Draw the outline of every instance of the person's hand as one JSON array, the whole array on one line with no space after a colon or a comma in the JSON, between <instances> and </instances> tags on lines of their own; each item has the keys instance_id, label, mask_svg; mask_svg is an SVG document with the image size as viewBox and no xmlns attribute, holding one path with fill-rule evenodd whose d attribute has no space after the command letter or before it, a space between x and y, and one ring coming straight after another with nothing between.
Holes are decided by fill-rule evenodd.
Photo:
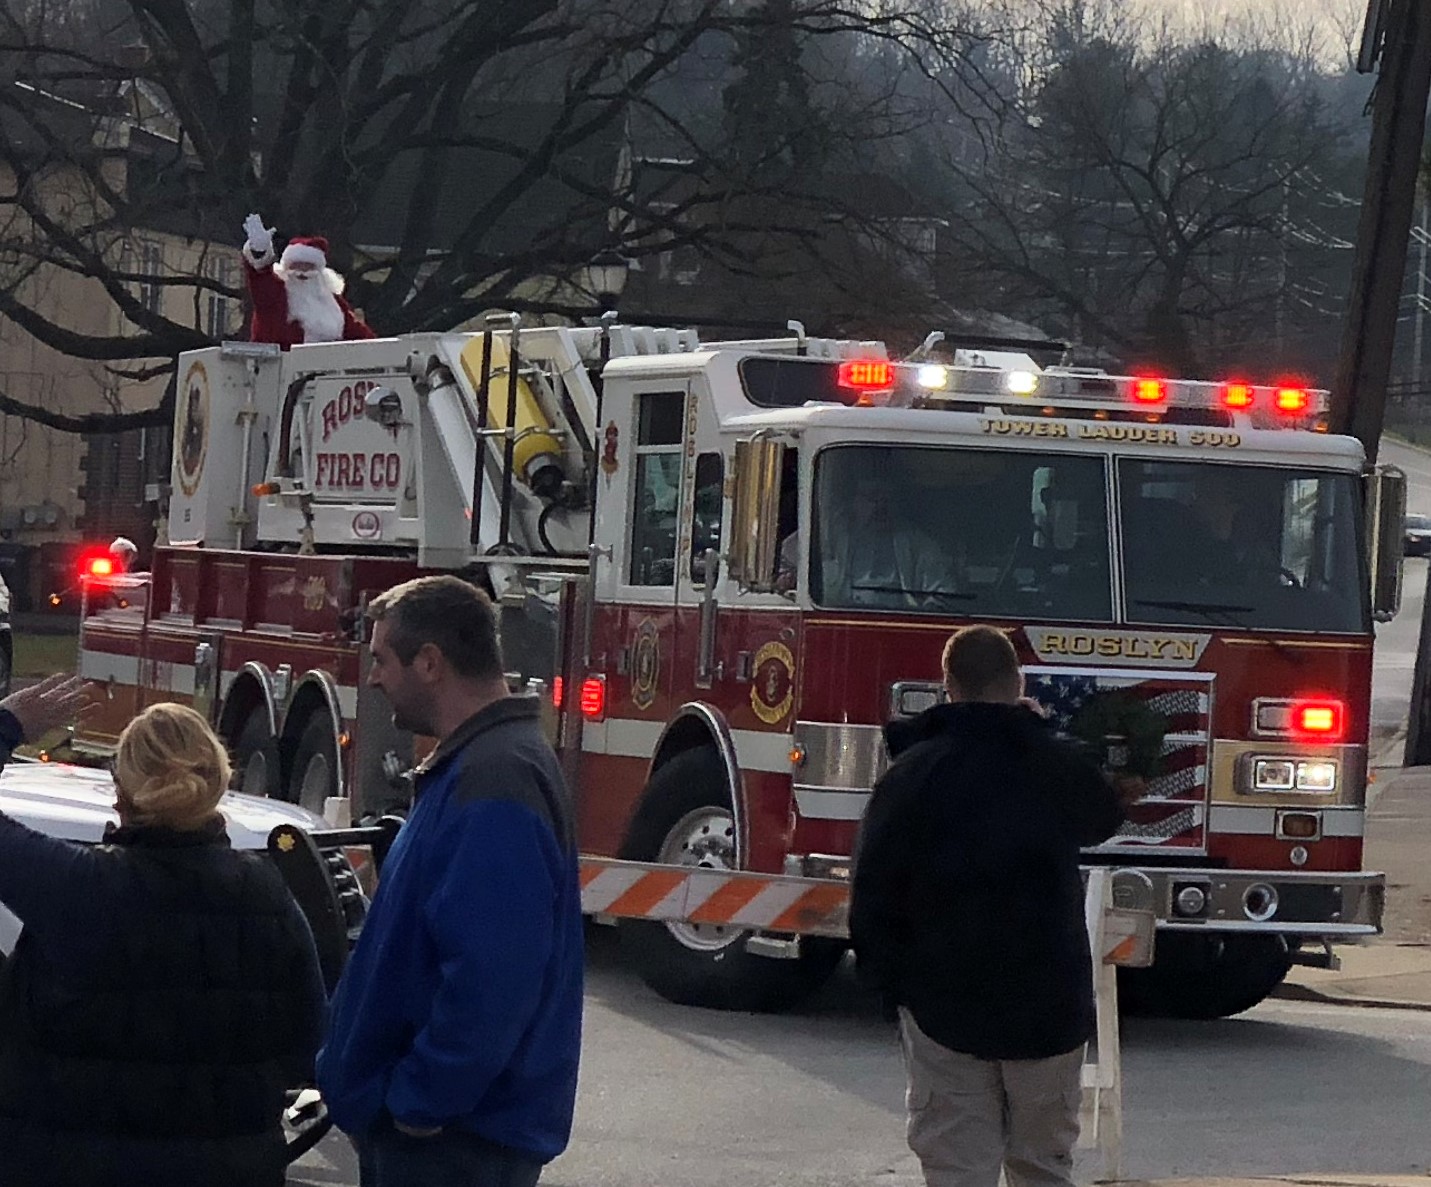
<instances>
[{"instance_id":1,"label":"person's hand","mask_svg":"<svg viewBox=\"0 0 1431 1187\"><path fill-rule=\"evenodd\" d=\"M1127 773L1108 775L1109 782L1115 792L1121 807L1126 810L1148 793L1147 782L1143 777Z\"/></svg>"},{"instance_id":2,"label":"person's hand","mask_svg":"<svg viewBox=\"0 0 1431 1187\"><path fill-rule=\"evenodd\" d=\"M244 220L244 228L248 246L255 255L262 256L272 252L273 242L274 229L265 227L263 218L258 213L251 213Z\"/></svg>"},{"instance_id":3,"label":"person's hand","mask_svg":"<svg viewBox=\"0 0 1431 1187\"><path fill-rule=\"evenodd\" d=\"M15 692L0 701L0 707L10 711L19 722L27 741L35 741L51 730L68 723L78 715L87 704L88 683L82 676L62 674L51 676L35 684Z\"/></svg>"},{"instance_id":4,"label":"person's hand","mask_svg":"<svg viewBox=\"0 0 1431 1187\"><path fill-rule=\"evenodd\" d=\"M1038 701L1031 697L1024 696L1019 699L1018 704L1030 711L1039 717L1045 719L1048 717L1048 711Z\"/></svg>"},{"instance_id":5,"label":"person's hand","mask_svg":"<svg viewBox=\"0 0 1431 1187\"><path fill-rule=\"evenodd\" d=\"M442 1126L422 1127L409 1125L395 1118L393 1123L396 1130L400 1133L411 1138L424 1139L434 1137L442 1133Z\"/></svg>"}]
</instances>

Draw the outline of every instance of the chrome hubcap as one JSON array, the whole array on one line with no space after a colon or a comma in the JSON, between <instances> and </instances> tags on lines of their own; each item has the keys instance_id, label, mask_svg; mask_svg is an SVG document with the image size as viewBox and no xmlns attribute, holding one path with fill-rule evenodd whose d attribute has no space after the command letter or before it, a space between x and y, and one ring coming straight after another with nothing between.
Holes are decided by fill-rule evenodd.
<instances>
[{"instance_id":1,"label":"chrome hubcap","mask_svg":"<svg viewBox=\"0 0 1431 1187\"><path fill-rule=\"evenodd\" d=\"M684 815L669 831L657 857L659 863L716 870L733 870L735 866L734 819L728 808L704 807ZM695 951L714 952L726 948L745 934L745 929L719 925L668 921L665 926L680 944Z\"/></svg>"}]
</instances>

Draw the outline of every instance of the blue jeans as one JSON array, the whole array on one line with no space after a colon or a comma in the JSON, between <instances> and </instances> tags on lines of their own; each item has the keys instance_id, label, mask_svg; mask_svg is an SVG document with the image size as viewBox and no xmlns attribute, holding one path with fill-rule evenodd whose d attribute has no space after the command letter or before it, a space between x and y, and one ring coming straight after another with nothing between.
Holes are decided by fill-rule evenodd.
<instances>
[{"instance_id":1,"label":"blue jeans","mask_svg":"<svg viewBox=\"0 0 1431 1187\"><path fill-rule=\"evenodd\" d=\"M460 1131L445 1132L429 1138L413 1138L384 1125L378 1132L352 1138L358 1155L360 1187L535 1187L544 1164L525 1154Z\"/></svg>"}]
</instances>

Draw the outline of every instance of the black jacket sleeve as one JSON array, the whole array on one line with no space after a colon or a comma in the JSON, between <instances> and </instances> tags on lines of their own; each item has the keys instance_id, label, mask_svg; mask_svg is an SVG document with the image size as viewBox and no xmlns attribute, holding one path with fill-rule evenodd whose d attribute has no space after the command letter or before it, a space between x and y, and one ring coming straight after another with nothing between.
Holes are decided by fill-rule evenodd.
<instances>
[{"instance_id":1,"label":"black jacket sleeve","mask_svg":"<svg viewBox=\"0 0 1431 1187\"><path fill-rule=\"evenodd\" d=\"M1124 813L1113 788L1099 767L1084 752L1045 730L1034 749L1035 772L1038 784L1046 788L1064 816L1068 828L1080 847L1099 844L1112 836L1124 819Z\"/></svg>"},{"instance_id":2,"label":"black jacket sleeve","mask_svg":"<svg viewBox=\"0 0 1431 1187\"><path fill-rule=\"evenodd\" d=\"M860 830L856 851L849 925L858 978L864 986L885 995L887 1002L898 999L898 959L909 934L910 873L921 828L919 806L926 779L948 749L940 743L929 743L905 753L874 787Z\"/></svg>"}]
</instances>

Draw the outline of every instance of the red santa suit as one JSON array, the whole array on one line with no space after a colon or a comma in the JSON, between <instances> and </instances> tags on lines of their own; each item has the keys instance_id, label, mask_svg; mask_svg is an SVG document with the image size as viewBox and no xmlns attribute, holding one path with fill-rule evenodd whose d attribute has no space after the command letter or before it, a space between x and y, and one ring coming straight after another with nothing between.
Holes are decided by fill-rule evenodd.
<instances>
[{"instance_id":1,"label":"red santa suit","mask_svg":"<svg viewBox=\"0 0 1431 1187\"><path fill-rule=\"evenodd\" d=\"M276 260L271 246L258 253L249 242L243 248L246 278L252 306L251 341L275 343L285 350L297 344L373 338L375 334L342 297L343 279L326 265L328 244L324 237L293 237L288 243L280 259ZM295 262L313 265L312 271L290 268Z\"/></svg>"}]
</instances>

